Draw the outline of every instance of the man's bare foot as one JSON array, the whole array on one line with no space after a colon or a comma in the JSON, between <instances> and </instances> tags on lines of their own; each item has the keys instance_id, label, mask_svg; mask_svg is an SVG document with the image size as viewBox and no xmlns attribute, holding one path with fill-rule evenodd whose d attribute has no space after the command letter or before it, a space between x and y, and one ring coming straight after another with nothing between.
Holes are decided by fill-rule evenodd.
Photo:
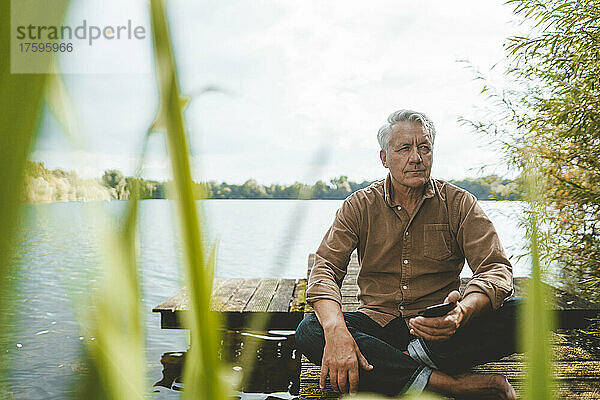
<instances>
[{"instance_id":1,"label":"man's bare foot","mask_svg":"<svg viewBox=\"0 0 600 400\"><path fill-rule=\"evenodd\" d=\"M453 377L449 376L438 371L433 371L426 389L446 395L453 395L458 399L487 399L514 400L517 398L514 389L504 376L496 374L466 374Z\"/></svg>"},{"instance_id":2,"label":"man's bare foot","mask_svg":"<svg viewBox=\"0 0 600 400\"><path fill-rule=\"evenodd\" d=\"M500 399L513 400L517 398L514 389L504 376L497 374L467 374L454 377L457 382L458 392L456 393L457 399Z\"/></svg>"}]
</instances>

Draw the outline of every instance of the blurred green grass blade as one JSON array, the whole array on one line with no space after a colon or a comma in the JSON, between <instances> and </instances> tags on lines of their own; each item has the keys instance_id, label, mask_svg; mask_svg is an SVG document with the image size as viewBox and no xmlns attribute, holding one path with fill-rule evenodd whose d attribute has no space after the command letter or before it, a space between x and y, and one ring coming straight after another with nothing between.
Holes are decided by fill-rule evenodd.
<instances>
[{"instance_id":1,"label":"blurred green grass blade","mask_svg":"<svg viewBox=\"0 0 600 400\"><path fill-rule=\"evenodd\" d=\"M161 98L159 115L156 120L166 127L167 145L174 177L175 194L177 202L178 217L182 232L185 266L185 276L188 288L189 310L187 322L192 339L192 345L187 354L184 375L184 399L222 399L226 395L225 387L221 378L221 367L218 357L219 336L217 330L219 326L216 314L209 311L214 261L214 256L210 258L212 264L207 262L203 246L198 210L194 201L194 193L190 167L188 146L184 125L180 92L178 86L177 75L166 18L164 0L151 0L151 15L157 74Z\"/></svg>"},{"instance_id":2,"label":"blurred green grass blade","mask_svg":"<svg viewBox=\"0 0 600 400\"><path fill-rule=\"evenodd\" d=\"M110 224L103 225L101 239L103 247L102 278L100 287L93 297L93 303L88 314L80 315L79 320L86 332L84 361L87 363L89 371L84 382L85 387L74 391L79 398L102 399L140 399L148 397L150 385L146 378L146 368L145 341L141 303L141 290L137 268L137 229L138 198L133 198L128 203L117 229ZM103 216L97 215L98 220L103 220Z\"/></svg>"},{"instance_id":3,"label":"blurred green grass blade","mask_svg":"<svg viewBox=\"0 0 600 400\"><path fill-rule=\"evenodd\" d=\"M98 375L100 382L89 381L87 395L91 395L101 387L108 399L143 399L149 391L150 385L146 380L143 320L141 305L141 292L137 268L137 229L138 199L134 193L134 198L129 201L122 224L116 233L110 229L104 229L105 254L102 285L98 293L95 310L89 321L93 328L89 335L96 340L86 342L93 369Z\"/></svg>"},{"instance_id":4,"label":"blurred green grass blade","mask_svg":"<svg viewBox=\"0 0 600 400\"><path fill-rule=\"evenodd\" d=\"M542 265L544 258L540 251L542 247L540 241L542 237L541 224L544 215L543 208L543 184L535 168L536 163L530 162L524 171L527 197L529 208L527 215L527 233L532 264L531 277L527 292L527 300L521 314L521 338L526 357L526 373L524 385L525 398L531 400L546 400L555 399L552 366L553 368L553 355L551 339L551 334L555 324L549 294L546 286L543 281L545 271Z\"/></svg>"},{"instance_id":5,"label":"blurred green grass blade","mask_svg":"<svg viewBox=\"0 0 600 400\"><path fill-rule=\"evenodd\" d=\"M0 168L2 172L3 184L0 190L0 231L3 238L0 242L0 325L2 329L0 335L0 344L5 348L5 341L12 325L9 321L13 296L11 282L17 272L8 268L13 258L15 249L15 236L20 210L20 196L26 160L35 143L42 113L44 86L47 78L45 74L26 75L22 74L11 74L10 67L11 1L3 0L0 4L0 30L3 38L0 42L0 52L3 56L0 61L0 108L1 112L0 155ZM53 3L52 13L47 13L47 21L52 24L60 25L69 2L65 0L58 0ZM0 374L8 370L10 357L0 357ZM21 10L28 15L34 15L44 11L39 7ZM4 395L6 378L0 375L0 397ZM41 63L49 63L51 58L40 58Z\"/></svg>"},{"instance_id":6,"label":"blurred green grass blade","mask_svg":"<svg viewBox=\"0 0 600 400\"><path fill-rule=\"evenodd\" d=\"M146 379L146 360L144 342L143 317L141 307L141 292L137 267L137 247L136 240L139 192L136 181L121 224L117 224L117 232L109 225L103 227L101 239L103 260L102 270L102 283L90 307L91 311L87 314L79 314L79 321L83 329L87 331L86 352L84 358L93 377L86 380L84 389L75 392L79 397L117 399L142 399L148 392L149 385ZM75 130L75 114L61 75L55 74L48 79L45 96L48 106L72 141L81 142ZM103 215L90 215L93 220L104 220ZM81 309L83 303L77 300L74 305L75 309ZM147 145L146 138L140 163L143 161Z\"/></svg>"}]
</instances>

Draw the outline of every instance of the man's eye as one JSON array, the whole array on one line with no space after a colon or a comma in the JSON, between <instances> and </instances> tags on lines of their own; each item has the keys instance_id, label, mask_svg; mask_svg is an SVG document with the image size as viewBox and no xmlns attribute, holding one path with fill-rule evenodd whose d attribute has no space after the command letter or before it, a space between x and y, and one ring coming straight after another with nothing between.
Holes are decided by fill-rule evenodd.
<instances>
[{"instance_id":1,"label":"man's eye","mask_svg":"<svg viewBox=\"0 0 600 400\"><path fill-rule=\"evenodd\" d=\"M430 147L428 146L420 146L419 149L423 152L428 152L430 151Z\"/></svg>"}]
</instances>

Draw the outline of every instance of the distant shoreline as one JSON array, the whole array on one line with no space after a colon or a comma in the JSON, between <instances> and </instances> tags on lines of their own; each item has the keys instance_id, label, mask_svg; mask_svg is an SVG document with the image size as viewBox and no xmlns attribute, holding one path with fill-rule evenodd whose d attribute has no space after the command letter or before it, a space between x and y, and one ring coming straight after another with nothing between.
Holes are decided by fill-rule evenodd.
<instances>
[{"instance_id":1,"label":"distant shoreline","mask_svg":"<svg viewBox=\"0 0 600 400\"><path fill-rule=\"evenodd\" d=\"M168 193L171 182L149 180L133 177L126 177L118 170L107 170L101 178L81 179L75 172L58 169L49 170L42 163L28 161L25 171L25 178L22 190L22 199L25 203L76 202L122 200L128 200L136 190L140 199L164 199L169 197ZM213 181L193 183L194 196L198 199L252 199L293 200L297 199L316 200L342 200L352 193L371 185L375 180L358 182L350 181L347 176L340 176L325 182L320 180L311 185L298 182L288 185L273 184L269 185L260 184L252 178L239 185ZM458 180L449 180L448 182L469 191L480 200L520 200L522 196L522 182L520 178L512 180L493 175L483 177Z\"/></svg>"},{"instance_id":2,"label":"distant shoreline","mask_svg":"<svg viewBox=\"0 0 600 400\"><path fill-rule=\"evenodd\" d=\"M275 201L341 201L345 199L293 199L271 198L204 198L202 199L196 199L196 201L216 200L223 201L247 200L254 201L258 200ZM87 199L83 200L64 200L48 201L26 202L22 203L29 205L63 203L93 203L129 201L129 199L121 199L102 200ZM519 199L478 199L478 201L492 202L517 201L522 201ZM165 200L170 201L175 200L170 198L146 198L139 201Z\"/></svg>"}]
</instances>

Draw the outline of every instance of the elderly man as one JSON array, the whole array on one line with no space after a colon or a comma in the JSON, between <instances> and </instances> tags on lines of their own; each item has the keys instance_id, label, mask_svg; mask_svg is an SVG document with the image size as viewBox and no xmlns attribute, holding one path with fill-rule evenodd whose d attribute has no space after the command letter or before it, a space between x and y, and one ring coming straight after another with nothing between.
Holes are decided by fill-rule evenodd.
<instances>
[{"instance_id":1,"label":"elderly man","mask_svg":"<svg viewBox=\"0 0 600 400\"><path fill-rule=\"evenodd\" d=\"M508 299L512 292L512 268L491 222L470 193L443 181L429 178L433 160L434 125L425 114L408 110L400 110L390 115L387 123L378 132L381 162L389 171L388 177L352 194L343 203L317 251L307 290L307 301L316 312L304 319L296 331L298 348L313 362L321 365L321 387L328 376L334 389L353 394L358 390L394 395L409 391L427 390L458 397L514 399L515 391L502 375L465 374L472 366L501 358L515 352L515 299ZM357 248L360 269L358 280L360 305L357 312L342 312L340 288L351 254ZM456 306L442 317L423 317L418 314L430 305L455 302ZM462 294L458 293L461 272L466 259L474 275Z\"/></svg>"}]
</instances>

